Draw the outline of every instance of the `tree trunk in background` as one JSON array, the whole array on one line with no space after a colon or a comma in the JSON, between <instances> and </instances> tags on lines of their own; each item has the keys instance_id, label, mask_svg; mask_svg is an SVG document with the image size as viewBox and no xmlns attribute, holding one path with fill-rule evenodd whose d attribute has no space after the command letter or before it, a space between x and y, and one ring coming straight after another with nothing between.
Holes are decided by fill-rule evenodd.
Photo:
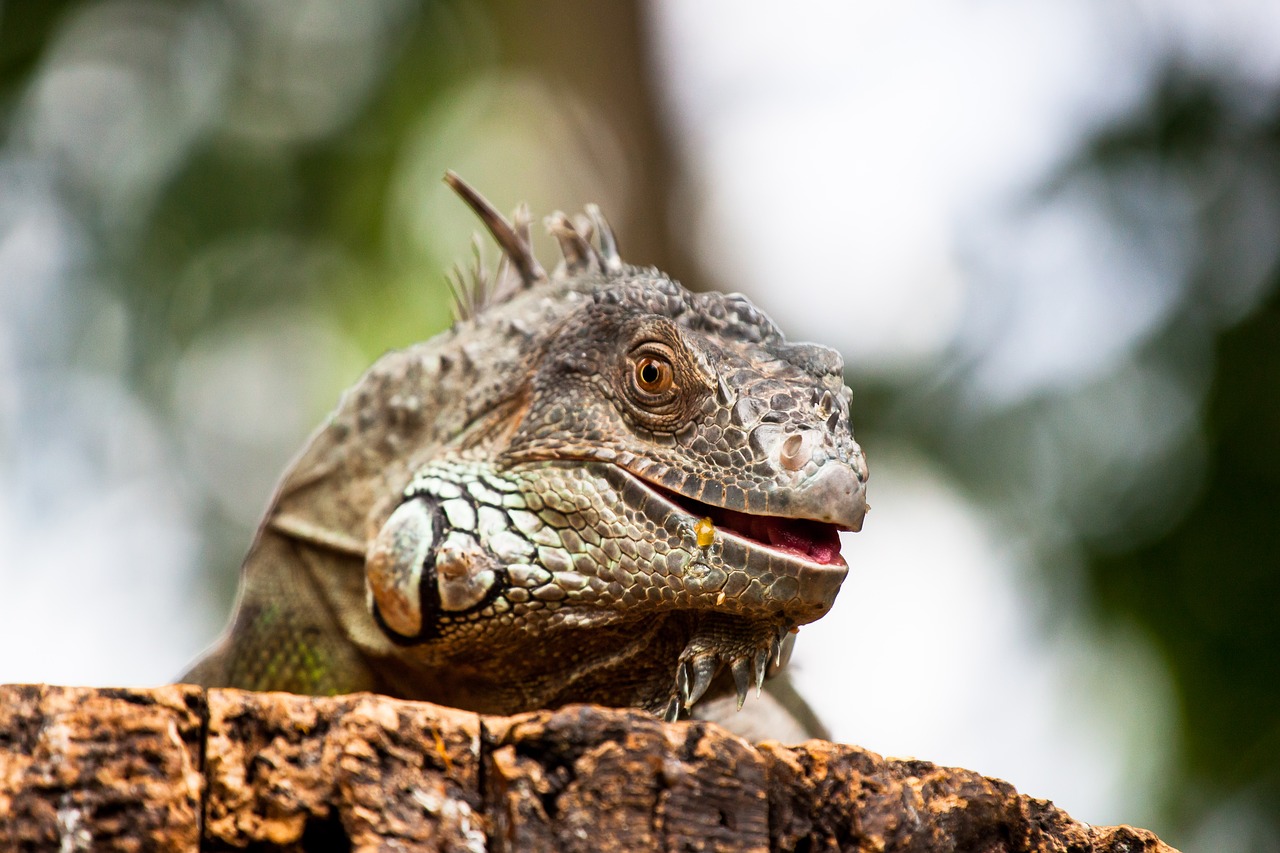
<instances>
[{"instance_id":1,"label":"tree trunk in background","mask_svg":"<svg viewBox=\"0 0 1280 853\"><path fill-rule=\"evenodd\" d=\"M697 265L683 255L670 221L672 189L679 180L680 166L671 140L664 134L660 100L650 55L643 3L631 0L601 4L582 0L553 0L533 4L502 0L487 3L503 52L500 62L510 68L525 69L575 93L603 118L625 149L630 191L627 230L622 234L624 255L629 261L656 266L685 283L696 282Z\"/></svg>"}]
</instances>

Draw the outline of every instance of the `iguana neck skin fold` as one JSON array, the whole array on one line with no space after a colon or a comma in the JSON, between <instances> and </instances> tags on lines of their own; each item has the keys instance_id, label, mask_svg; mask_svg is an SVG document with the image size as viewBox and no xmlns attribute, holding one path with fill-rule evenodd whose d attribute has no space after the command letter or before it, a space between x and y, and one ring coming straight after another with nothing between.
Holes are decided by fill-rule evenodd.
<instances>
[{"instance_id":1,"label":"iguana neck skin fold","mask_svg":"<svg viewBox=\"0 0 1280 853\"><path fill-rule=\"evenodd\" d=\"M674 719L706 696L746 691L780 666L791 632L828 612L848 569L839 552L839 530L859 530L865 510L866 461L852 434L841 357L828 347L788 342L772 321L742 296L691 292L656 270L623 264L603 217L575 225L560 213L547 220L566 257L549 276L528 251L527 214L509 224L462 182L449 178L495 234L506 255L497 277L477 269L471 286L458 286L461 319L449 332L382 358L352 387L285 474L246 556L234 619L221 643L186 676L197 684L322 694L369 690L503 715L577 701L644 708Z\"/></svg>"}]
</instances>

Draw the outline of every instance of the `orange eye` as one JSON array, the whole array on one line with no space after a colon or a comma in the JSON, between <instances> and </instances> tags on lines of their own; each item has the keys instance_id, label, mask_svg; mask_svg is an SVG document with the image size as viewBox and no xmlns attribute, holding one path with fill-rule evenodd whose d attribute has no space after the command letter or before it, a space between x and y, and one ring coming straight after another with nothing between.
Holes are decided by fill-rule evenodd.
<instances>
[{"instance_id":1,"label":"orange eye","mask_svg":"<svg viewBox=\"0 0 1280 853\"><path fill-rule=\"evenodd\" d=\"M668 361L652 356L643 356L635 362L635 376L638 387L643 391L650 394L662 394L671 388L673 380L672 366Z\"/></svg>"}]
</instances>

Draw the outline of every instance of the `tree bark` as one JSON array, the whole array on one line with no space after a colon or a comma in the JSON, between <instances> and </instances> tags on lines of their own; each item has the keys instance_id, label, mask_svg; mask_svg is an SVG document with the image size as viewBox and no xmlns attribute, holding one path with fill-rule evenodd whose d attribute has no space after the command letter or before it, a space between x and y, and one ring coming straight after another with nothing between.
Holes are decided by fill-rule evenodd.
<instances>
[{"instance_id":1,"label":"tree bark","mask_svg":"<svg viewBox=\"0 0 1280 853\"><path fill-rule=\"evenodd\" d=\"M584 706L499 718L368 694L323 698L174 686L151 689L105 689L16 685L0 687L0 848L5 850L364 851L399 849L458 851L765 850L948 851L1173 851L1148 831L1125 827L1092 827L1075 821L1047 801L1022 796L1005 782L920 761L891 760L855 747L815 740L791 747L769 742L754 746L702 721L665 724L645 713Z\"/></svg>"}]
</instances>

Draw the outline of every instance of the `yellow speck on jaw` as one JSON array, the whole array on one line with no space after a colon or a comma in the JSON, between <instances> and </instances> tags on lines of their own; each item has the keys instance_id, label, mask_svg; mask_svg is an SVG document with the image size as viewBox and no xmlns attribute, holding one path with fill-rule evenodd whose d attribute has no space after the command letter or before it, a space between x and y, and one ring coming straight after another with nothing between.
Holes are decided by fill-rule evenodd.
<instances>
[{"instance_id":1,"label":"yellow speck on jaw","mask_svg":"<svg viewBox=\"0 0 1280 853\"><path fill-rule=\"evenodd\" d=\"M697 546L700 548L706 548L712 545L714 540L715 528L712 520L708 517L704 517L695 524L695 533Z\"/></svg>"}]
</instances>

